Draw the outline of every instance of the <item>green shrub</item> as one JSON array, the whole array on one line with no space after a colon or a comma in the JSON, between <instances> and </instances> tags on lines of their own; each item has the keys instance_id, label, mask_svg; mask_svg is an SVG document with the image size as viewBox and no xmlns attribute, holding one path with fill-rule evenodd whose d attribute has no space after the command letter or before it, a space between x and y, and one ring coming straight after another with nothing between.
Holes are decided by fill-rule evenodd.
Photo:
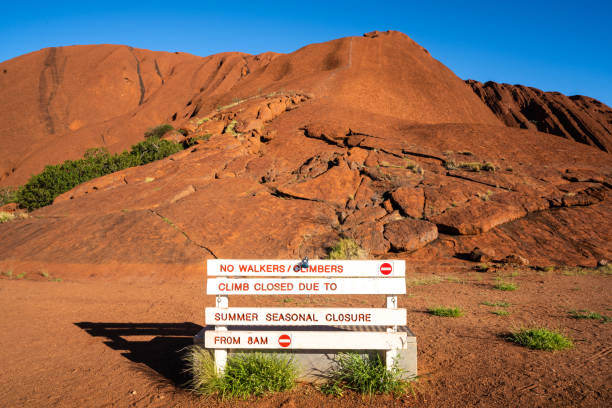
<instances>
[{"instance_id":1,"label":"green shrub","mask_svg":"<svg viewBox=\"0 0 612 408\"><path fill-rule=\"evenodd\" d=\"M17 191L16 200L20 206L30 211L51 204L56 197L82 183L101 176L122 170L126 168L146 164L166 157L183 149L182 144L151 137L132 146L131 150L112 155L105 148L95 148L87 150L82 160L68 160L61 164L46 166L42 172L31 177L29 181Z\"/></svg>"},{"instance_id":2,"label":"green shrub","mask_svg":"<svg viewBox=\"0 0 612 408\"><path fill-rule=\"evenodd\" d=\"M152 128L151 128L144 133L145 138L159 138L163 137L166 133L172 130L174 130L173 126L169 124L162 124Z\"/></svg>"},{"instance_id":3,"label":"green shrub","mask_svg":"<svg viewBox=\"0 0 612 408\"><path fill-rule=\"evenodd\" d=\"M326 394L331 395L342 396L345 389L347 389L361 393L370 396L374 394L392 394L396 396L400 396L406 394L408 390L411 390L410 383L402 378L403 372L395 363L390 371L387 369L385 364L377 354L374 358L368 355L364 356L356 353L339 353L336 362L336 366L329 375L329 381L321 387L321 391Z\"/></svg>"},{"instance_id":4,"label":"green shrub","mask_svg":"<svg viewBox=\"0 0 612 408\"><path fill-rule=\"evenodd\" d=\"M510 335L509 339L513 342L522 346L537 350L544 350L548 351L568 349L573 347L572 341L556 331L543 328L524 328L515 331Z\"/></svg>"},{"instance_id":5,"label":"green shrub","mask_svg":"<svg viewBox=\"0 0 612 408\"><path fill-rule=\"evenodd\" d=\"M146 164L169 156L183 149L183 146L179 143L174 142L151 137L133 146L130 154L137 158L138 165Z\"/></svg>"},{"instance_id":6,"label":"green shrub","mask_svg":"<svg viewBox=\"0 0 612 408\"><path fill-rule=\"evenodd\" d=\"M258 397L269 393L290 390L295 386L297 375L296 365L292 359L273 354L255 353L235 354L228 357L225 369L222 373L217 373L213 358L209 351L198 346L189 347L184 359L187 365L186 371L190 374L191 378L189 385L194 392L205 395L216 394L220 399L237 398L245 399L251 396Z\"/></svg>"},{"instance_id":7,"label":"green shrub","mask_svg":"<svg viewBox=\"0 0 612 408\"><path fill-rule=\"evenodd\" d=\"M361 248L357 242L353 239L347 238L343 238L338 241L330 250L328 257L328 259L336 260L349 259L363 259L367 257L366 251Z\"/></svg>"},{"instance_id":8,"label":"green shrub","mask_svg":"<svg viewBox=\"0 0 612 408\"><path fill-rule=\"evenodd\" d=\"M443 317L459 317L463 315L463 311L459 308L432 307L428 309L428 312L433 315Z\"/></svg>"}]
</instances>

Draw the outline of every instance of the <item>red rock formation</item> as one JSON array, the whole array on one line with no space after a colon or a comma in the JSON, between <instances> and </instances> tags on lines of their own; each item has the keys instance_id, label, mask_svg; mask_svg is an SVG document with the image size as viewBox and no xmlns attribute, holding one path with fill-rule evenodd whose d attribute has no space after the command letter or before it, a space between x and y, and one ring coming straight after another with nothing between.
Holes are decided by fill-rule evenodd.
<instances>
[{"instance_id":1,"label":"red rock formation","mask_svg":"<svg viewBox=\"0 0 612 408\"><path fill-rule=\"evenodd\" d=\"M612 257L610 194L612 184L609 155L593 147L534 130L504 126L465 84L404 34L388 32L312 45L287 55L224 54L201 59L191 56L137 51L145 92L141 95L137 67L131 49L109 46L80 48L85 54L102 52L97 63L104 68L105 58L127 57L108 66L114 80L124 66L134 80L124 88L102 85L107 72L84 72L83 84L94 83L87 104L73 105L60 85L50 102L3 112L13 125L2 160L21 164L2 183L23 180L29 170L41 167L52 156L63 161L71 143L83 149L100 145L96 129L107 129L116 148L135 142L147 127L167 121L186 130L190 137L206 136L194 146L169 158L89 181L57 198L54 204L36 211L29 218L0 225L0 265L43 262L50 271L53 265L87 271L88 265L109 264L116 271L130 271L131 265L197 265L209 257L280 258L322 257L340 237L352 237L371 255L449 260L476 247L501 259L514 253L533 264L557 262L595 265L598 259ZM117 98L116 106L101 107L99 123L76 130L56 130L80 117L97 120L96 105L113 105L108 99ZM24 113L32 112L32 145L18 146L16 134L22 134ZM43 63L49 50L23 57L49 75L54 70ZM39 96L39 87L25 81L22 102ZM18 59L2 64L8 68L28 65ZM55 51L58 55L70 51L77 62L77 47ZM40 116L41 107L49 107L49 116ZM69 82L80 76L75 73L65 78ZM17 95L21 87L10 85ZM77 99L80 91L70 88Z\"/></svg>"},{"instance_id":2,"label":"red rock formation","mask_svg":"<svg viewBox=\"0 0 612 408\"><path fill-rule=\"evenodd\" d=\"M612 109L598 100L583 95L566 96L557 92L544 92L535 88L518 85L501 84L493 82L481 83L472 79L465 82L470 85L474 91L505 124L512 127L531 129L560 136L593 146L607 152L612 152Z\"/></svg>"}]
</instances>

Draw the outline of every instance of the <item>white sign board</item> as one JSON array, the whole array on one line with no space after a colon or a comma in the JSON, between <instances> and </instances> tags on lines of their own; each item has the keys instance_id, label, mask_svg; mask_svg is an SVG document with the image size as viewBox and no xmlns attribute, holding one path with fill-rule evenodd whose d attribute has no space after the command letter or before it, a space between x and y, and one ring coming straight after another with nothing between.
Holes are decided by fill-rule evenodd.
<instances>
[{"instance_id":1,"label":"white sign board","mask_svg":"<svg viewBox=\"0 0 612 408\"><path fill-rule=\"evenodd\" d=\"M209 278L207 282L207 295L297 295L304 294L315 295L348 294L385 294L390 295L406 293L405 278L387 278L383 279L375 278L311 278L304 279L296 278L254 278L250 279L240 278Z\"/></svg>"},{"instance_id":2,"label":"white sign board","mask_svg":"<svg viewBox=\"0 0 612 408\"><path fill-rule=\"evenodd\" d=\"M408 343L407 332L362 332L340 331L222 331L206 330L205 337L205 348L222 349L311 349L334 350L386 350L406 348Z\"/></svg>"},{"instance_id":3,"label":"white sign board","mask_svg":"<svg viewBox=\"0 0 612 408\"><path fill-rule=\"evenodd\" d=\"M213 259L207 261L207 276L262 276L315 277L405 277L405 260L366 260L309 260L307 268L301 267L299 261L293 260L235 260Z\"/></svg>"},{"instance_id":4,"label":"white sign board","mask_svg":"<svg viewBox=\"0 0 612 408\"><path fill-rule=\"evenodd\" d=\"M293 326L383 326L406 325L406 309L366 308L270 308L236 307L234 308L206 308L205 313L206 325L237 326L255 326L259 325L272 326L276 325Z\"/></svg>"}]
</instances>

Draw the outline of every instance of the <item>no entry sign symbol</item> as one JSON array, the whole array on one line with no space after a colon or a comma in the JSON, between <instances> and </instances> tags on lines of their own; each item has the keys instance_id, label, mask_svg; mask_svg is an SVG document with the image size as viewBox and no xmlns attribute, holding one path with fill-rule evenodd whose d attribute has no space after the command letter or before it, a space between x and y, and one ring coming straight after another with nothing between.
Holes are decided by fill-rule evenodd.
<instances>
[{"instance_id":1,"label":"no entry sign symbol","mask_svg":"<svg viewBox=\"0 0 612 408\"><path fill-rule=\"evenodd\" d=\"M281 347L287 347L291 344L291 340L290 336L286 334L283 334L279 337L278 342Z\"/></svg>"},{"instance_id":2,"label":"no entry sign symbol","mask_svg":"<svg viewBox=\"0 0 612 408\"><path fill-rule=\"evenodd\" d=\"M392 265L389 263L383 263L380 267L380 271L383 275L387 276L388 275L392 272Z\"/></svg>"}]
</instances>

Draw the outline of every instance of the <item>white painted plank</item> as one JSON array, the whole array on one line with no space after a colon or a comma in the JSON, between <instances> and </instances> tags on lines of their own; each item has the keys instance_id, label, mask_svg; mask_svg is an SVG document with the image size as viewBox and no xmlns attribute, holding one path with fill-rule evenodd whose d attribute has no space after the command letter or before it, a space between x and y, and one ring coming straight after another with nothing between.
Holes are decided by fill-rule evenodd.
<instances>
[{"instance_id":1,"label":"white painted plank","mask_svg":"<svg viewBox=\"0 0 612 408\"><path fill-rule=\"evenodd\" d=\"M407 333L403 332L361 332L333 331L327 332L319 331L235 331L217 332L209 329L205 334L205 347L215 349L219 348L224 349L305 349L336 350L381 350L402 349L407 347L408 341Z\"/></svg>"},{"instance_id":2,"label":"white painted plank","mask_svg":"<svg viewBox=\"0 0 612 408\"><path fill-rule=\"evenodd\" d=\"M297 267L299 260L240 260L212 259L207 261L207 276L284 276L293 277L297 276L314 277L405 277L405 260L310 260L308 269Z\"/></svg>"},{"instance_id":3,"label":"white painted plank","mask_svg":"<svg viewBox=\"0 0 612 408\"><path fill-rule=\"evenodd\" d=\"M406 309L364 308L278 308L237 307L228 309L216 308L205 308L205 320L207 325L224 326L228 325L235 326L273 326L278 325L289 326L384 326L407 325Z\"/></svg>"},{"instance_id":4,"label":"white painted plank","mask_svg":"<svg viewBox=\"0 0 612 408\"><path fill-rule=\"evenodd\" d=\"M306 279L294 278L238 278L234 279L228 278L208 278L207 283L207 295L277 295L281 294L292 295L306 294L315 295L346 294L406 294L405 278L388 278L384 279L370 278L310 278Z\"/></svg>"}]
</instances>

